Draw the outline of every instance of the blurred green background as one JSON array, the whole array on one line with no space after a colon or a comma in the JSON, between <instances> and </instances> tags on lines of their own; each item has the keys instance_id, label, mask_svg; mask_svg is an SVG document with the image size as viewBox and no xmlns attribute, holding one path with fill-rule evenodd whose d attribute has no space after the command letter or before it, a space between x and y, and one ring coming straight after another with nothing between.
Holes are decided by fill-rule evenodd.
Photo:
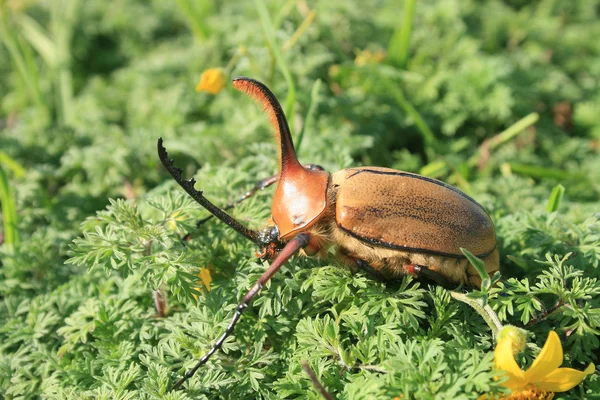
<instances>
[{"instance_id":1,"label":"blurred green background","mask_svg":"<svg viewBox=\"0 0 600 400\"><path fill-rule=\"evenodd\" d=\"M199 187L218 204L225 204L277 169L274 145L266 118L251 100L231 88L230 79L243 74L268 84L285 108L302 163L318 163L333 172L348 166L376 165L416 172L452 183L484 205L496 223L503 275L516 279L507 299L496 293L490 300L504 321L526 324L543 306L551 307L557 298L577 309L584 302L590 307L578 315L559 313L556 320L537 326L540 333L559 324L567 336L576 366L598 359L600 323L596 283L573 293L572 279L600 277L600 1L589 0L331 1L89 0L0 0L0 201L2 205L0 279L0 392L6 398L139 398L163 398L169 383L182 373L182 362L202 354L220 330L202 332L205 343L193 345L181 332L194 327L186 311L212 302L215 310L234 303L245 286L231 277L265 267L251 263L252 247L214 223L210 224L188 251L179 247L178 236L193 228L193 220L205 214L183 196L158 161L155 142L159 136L189 177L199 171ZM285 362L259 379L241 371L236 375L207 374L191 397L252 398L260 386L260 396L276 398L286 386L290 397L317 396L298 367L285 375L291 354L278 356ZM349 372L347 377L325 376L325 385L342 398L362 398L352 390L377 386L376 397L418 389L402 380L368 385ZM173 297L172 311L161 327L145 336L142 327L153 323L152 289L162 288ZM577 273L558 268L556 286L534 293L524 289L547 272L546 256L567 258ZM267 191L233 213L256 228L268 218L270 195ZM227 79L217 94L194 91L203 71L218 67ZM301 266L323 266L323 262L297 261L280 281L307 297L297 311L316 299L292 281ZM140 318L126 327L112 328L97 309L112 295L115 309L105 315ZM213 289L205 300L194 285L199 266L213 266ZM491 336L479 337L472 326L473 342L463 343L465 351L479 343L479 354L491 351ZM277 339L261 337L259 341L292 342L297 330L289 323ZM408 338L429 332L423 316L411 332L400 332L398 337ZM171 350L146 362L141 354L168 342ZM102 324L113 341L108 349L94 342ZM475 398L477 390L459 383L456 393ZM312 308L290 320L329 314ZM451 331L424 334L452 343ZM138 368L129 381L118 383L127 374L118 368ZM419 292L429 306L436 302L434 292ZM600 387L596 382L577 394L581 396ZM426 393L443 396L446 386ZM459 320L473 311L460 307ZM261 310L260 318L280 313ZM109 199L127 199L129 203L109 203ZM214 322L228 319L215 311ZM291 390L285 379L303 388ZM464 373L456 361L454 374ZM107 366L116 368L107 379ZM145 283L136 288L131 278ZM545 332L535 339L543 344Z\"/></svg>"}]
</instances>

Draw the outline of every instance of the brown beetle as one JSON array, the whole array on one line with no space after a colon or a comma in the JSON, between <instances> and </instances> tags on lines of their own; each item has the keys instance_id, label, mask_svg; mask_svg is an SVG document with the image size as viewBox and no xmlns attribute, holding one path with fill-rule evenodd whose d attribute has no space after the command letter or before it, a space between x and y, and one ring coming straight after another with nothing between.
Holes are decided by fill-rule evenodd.
<instances>
[{"instance_id":1,"label":"brown beetle","mask_svg":"<svg viewBox=\"0 0 600 400\"><path fill-rule=\"evenodd\" d=\"M241 77L233 80L234 87L256 99L262 104L275 128L279 149L280 174L272 205L272 217L265 228L259 231L250 230L211 203L194 186L195 180L183 180L180 168L175 168L159 138L158 147L160 159L173 177L189 194L215 216L258 245L260 258L273 260L272 264L240 302L229 326L213 347L174 387L178 387L209 359L231 333L235 325L253 298L290 257L300 251L308 255L326 256L329 247L334 247L338 259L349 265L366 271L374 277L385 281L394 280L408 274L446 286L461 285L480 286L480 277L459 249L465 248L483 260L488 274L498 271L499 263L494 226L484 208L461 191L440 181L414 174L381 167L366 167L350 168L331 174L316 166L304 167L298 162L286 118L277 99L265 85L253 79ZM270 184L278 179L268 178Z\"/></svg>"}]
</instances>

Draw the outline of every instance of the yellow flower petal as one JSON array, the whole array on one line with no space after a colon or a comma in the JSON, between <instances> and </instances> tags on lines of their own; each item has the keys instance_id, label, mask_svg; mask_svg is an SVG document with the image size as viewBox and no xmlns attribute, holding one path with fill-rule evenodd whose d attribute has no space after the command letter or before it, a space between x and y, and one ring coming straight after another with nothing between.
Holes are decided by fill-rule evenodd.
<instances>
[{"instance_id":1,"label":"yellow flower petal","mask_svg":"<svg viewBox=\"0 0 600 400\"><path fill-rule=\"evenodd\" d=\"M541 351L529 369L525 373L525 380L529 382L537 382L541 380L560 366L563 361L563 354L562 345L558 336L555 331L550 331L547 339Z\"/></svg>"},{"instance_id":2,"label":"yellow flower petal","mask_svg":"<svg viewBox=\"0 0 600 400\"><path fill-rule=\"evenodd\" d=\"M212 280L211 274L209 269L207 268L201 267L200 271L198 275L200 278L202 283L208 291L210 291L210 287Z\"/></svg>"},{"instance_id":3,"label":"yellow flower petal","mask_svg":"<svg viewBox=\"0 0 600 400\"><path fill-rule=\"evenodd\" d=\"M197 92L204 91L208 92L212 94L217 94L223 89L225 85L225 81L226 77L224 71L220 68L211 68L204 71L201 76L200 81L196 87Z\"/></svg>"},{"instance_id":4,"label":"yellow flower petal","mask_svg":"<svg viewBox=\"0 0 600 400\"><path fill-rule=\"evenodd\" d=\"M594 364L590 364L584 371L581 371L569 368L559 368L546 375L541 381L535 382L536 386L543 390L554 392L562 392L567 391L579 384L587 375L592 374L595 370Z\"/></svg>"},{"instance_id":5,"label":"yellow flower petal","mask_svg":"<svg viewBox=\"0 0 600 400\"><path fill-rule=\"evenodd\" d=\"M499 370L504 371L509 378L503 385L513 390L520 388L526 385L523 372L517 364L514 358L512 348L512 338L508 336L499 341L495 350L495 359L496 369Z\"/></svg>"}]
</instances>

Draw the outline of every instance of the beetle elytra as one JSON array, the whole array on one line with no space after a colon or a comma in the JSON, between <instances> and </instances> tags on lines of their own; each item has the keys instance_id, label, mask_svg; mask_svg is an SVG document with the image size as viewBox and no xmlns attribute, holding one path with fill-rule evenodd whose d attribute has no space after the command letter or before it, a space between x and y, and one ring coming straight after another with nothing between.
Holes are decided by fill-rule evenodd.
<instances>
[{"instance_id":1,"label":"beetle elytra","mask_svg":"<svg viewBox=\"0 0 600 400\"><path fill-rule=\"evenodd\" d=\"M273 260L270 266L241 301L228 327L212 348L174 387L178 387L214 354L233 331L235 325L253 298L290 257L299 252L309 255L325 256L329 248L333 247L339 260L352 267L364 270L377 279L388 281L410 274L445 286L458 285L479 286L480 276L464 256L459 248L465 248L483 260L488 274L498 270L499 262L494 225L483 207L461 191L440 181L415 174L381 167L357 167L329 173L316 166L303 167L297 159L286 118L278 101L265 85L253 79L242 77L233 80L234 87L259 101L267 112L276 133L280 169L278 179L269 178L269 184L278 181L272 204L271 215L266 227L258 231L249 229L206 199L201 192L194 188L195 180L183 180L181 169L174 167L160 138L158 142L159 157L173 178L197 201L211 213L257 245L261 258Z\"/></svg>"}]
</instances>

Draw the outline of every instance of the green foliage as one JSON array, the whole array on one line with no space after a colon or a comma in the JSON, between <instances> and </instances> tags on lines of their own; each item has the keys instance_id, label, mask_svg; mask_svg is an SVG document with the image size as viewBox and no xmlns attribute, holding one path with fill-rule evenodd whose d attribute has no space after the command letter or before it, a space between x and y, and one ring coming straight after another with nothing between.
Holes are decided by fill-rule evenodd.
<instances>
[{"instance_id":1,"label":"green foliage","mask_svg":"<svg viewBox=\"0 0 600 400\"><path fill-rule=\"evenodd\" d=\"M496 311L501 322L524 327L529 333L529 345L517 360L525 369L537 354L551 329L558 331L564 346L565 366L582 369L589 362L599 363L600 333L600 86L599 1L419 1L343 2L265 1L245 2L133 0L40 2L0 0L0 187L0 398L105 399L321 398L300 365L306 361L327 390L337 398L474 399L485 393L505 393L501 383L493 379L493 331L473 308L455 299L463 296ZM454 184L485 206L496 226L503 278L489 277L481 290L454 293L407 278L385 285L339 267L337 261L295 257L268 283L217 354L180 391L170 392L171 385L202 356L227 327L238 301L264 271L267 264L255 261L253 246L220 223L210 221L196 229L195 221L208 215L172 181L158 160L155 141L161 136L175 161L215 205L227 204L277 169L269 123L254 103L228 86L216 96L193 92L201 71L213 67L265 81L285 106L294 137L303 141L298 158L335 171L348 166L378 165L418 172ZM260 192L231 211L234 217L255 229L268 220L272 189ZM595 373L572 391L554 398L586 398L600 391L600 378ZM209 291L198 276L203 267L212 273ZM183 246L179 239L190 231L193 238Z\"/></svg>"}]
</instances>

